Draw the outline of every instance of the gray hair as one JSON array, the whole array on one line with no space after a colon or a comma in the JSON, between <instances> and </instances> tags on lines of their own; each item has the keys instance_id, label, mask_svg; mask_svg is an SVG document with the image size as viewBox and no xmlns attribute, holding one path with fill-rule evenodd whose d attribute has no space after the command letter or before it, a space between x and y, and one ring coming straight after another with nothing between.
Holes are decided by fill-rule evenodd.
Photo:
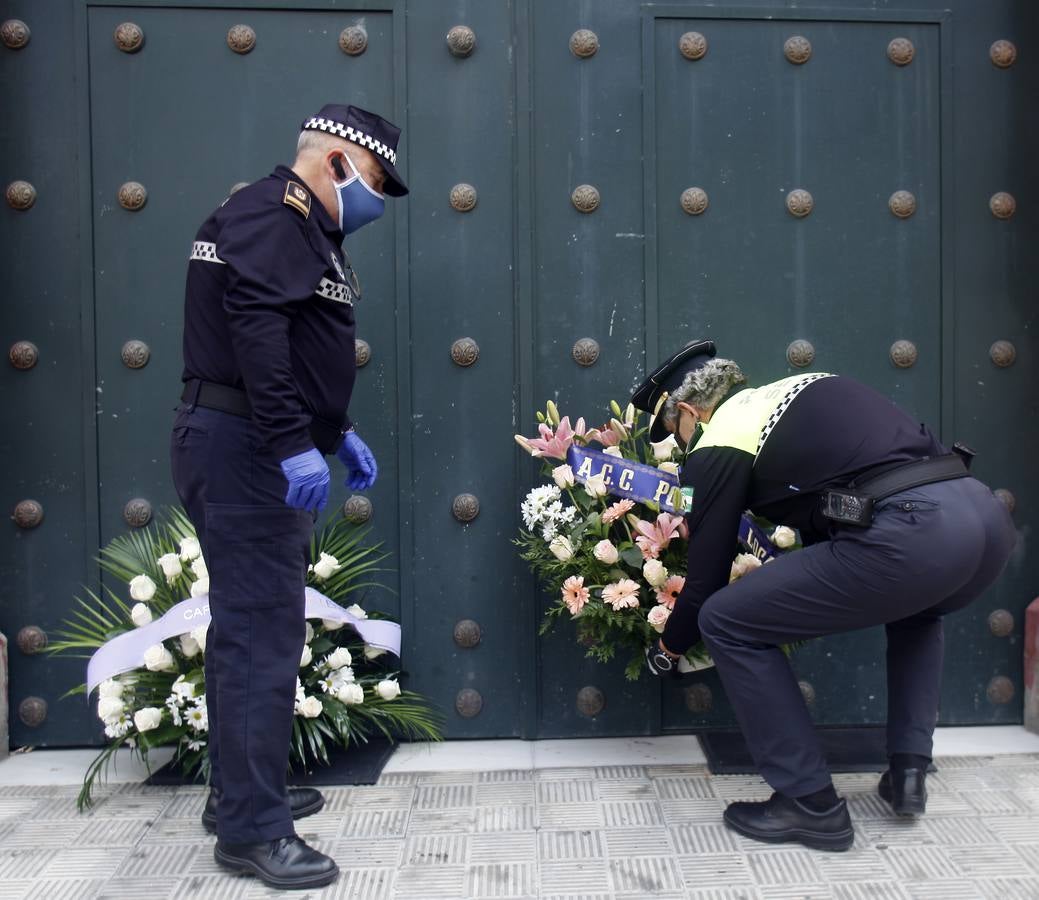
<instances>
[{"instance_id":1,"label":"gray hair","mask_svg":"<svg viewBox=\"0 0 1039 900\"><path fill-rule=\"evenodd\" d=\"M665 423L672 426L677 420L679 411L676 404L683 402L711 411L733 386L745 383L747 379L738 365L730 359L714 358L702 366L686 374L681 385L671 392L663 407L661 414Z\"/></svg>"},{"instance_id":2,"label":"gray hair","mask_svg":"<svg viewBox=\"0 0 1039 900\"><path fill-rule=\"evenodd\" d=\"M309 152L323 153L335 149L345 149L349 142L342 138L316 129L301 130L297 144L297 157Z\"/></svg>"}]
</instances>

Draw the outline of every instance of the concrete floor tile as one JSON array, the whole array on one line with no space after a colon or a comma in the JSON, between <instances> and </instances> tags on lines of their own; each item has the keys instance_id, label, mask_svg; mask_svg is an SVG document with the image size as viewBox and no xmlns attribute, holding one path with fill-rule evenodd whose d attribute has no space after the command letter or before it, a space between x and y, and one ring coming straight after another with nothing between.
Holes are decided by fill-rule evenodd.
<instances>
[{"instance_id":1,"label":"concrete floor tile","mask_svg":"<svg viewBox=\"0 0 1039 900\"><path fill-rule=\"evenodd\" d=\"M595 830L555 830L541 829L537 835L537 848L538 858L544 862L567 860L600 859L604 857L606 844L602 832Z\"/></svg>"},{"instance_id":2,"label":"concrete floor tile","mask_svg":"<svg viewBox=\"0 0 1039 900\"><path fill-rule=\"evenodd\" d=\"M473 864L486 861L507 862L523 862L537 859L537 840L538 834L534 829L517 831L476 834L470 836L468 863Z\"/></svg>"},{"instance_id":3,"label":"concrete floor tile","mask_svg":"<svg viewBox=\"0 0 1039 900\"><path fill-rule=\"evenodd\" d=\"M22 895L25 900L97 900L104 895L107 879L101 878L70 878L66 879L42 879L31 882L31 887Z\"/></svg>"},{"instance_id":4,"label":"concrete floor tile","mask_svg":"<svg viewBox=\"0 0 1039 900\"><path fill-rule=\"evenodd\" d=\"M572 860L542 861L539 866L539 881L541 894L562 894L601 893L610 891L610 880L606 870L599 860L585 858Z\"/></svg>"},{"instance_id":5,"label":"concrete floor tile","mask_svg":"<svg viewBox=\"0 0 1039 900\"><path fill-rule=\"evenodd\" d=\"M614 892L618 897L631 896L644 897L657 896L675 892L684 892L684 883L682 874L673 857L669 856L612 858L608 860L608 868Z\"/></svg>"},{"instance_id":6,"label":"concrete floor tile","mask_svg":"<svg viewBox=\"0 0 1039 900\"><path fill-rule=\"evenodd\" d=\"M522 863L498 863L469 865L467 882L468 896L475 898L518 898L535 897L538 892L536 866L532 861Z\"/></svg>"}]
</instances>

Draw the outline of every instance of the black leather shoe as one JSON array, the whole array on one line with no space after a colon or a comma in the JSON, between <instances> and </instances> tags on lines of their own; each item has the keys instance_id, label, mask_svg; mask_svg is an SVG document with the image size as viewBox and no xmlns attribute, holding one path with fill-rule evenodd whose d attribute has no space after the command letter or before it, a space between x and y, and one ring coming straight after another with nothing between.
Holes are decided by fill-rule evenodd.
<instances>
[{"instance_id":1,"label":"black leather shoe","mask_svg":"<svg viewBox=\"0 0 1039 900\"><path fill-rule=\"evenodd\" d=\"M892 806L895 813L900 816L913 817L924 814L926 810L927 791L925 785L926 771L918 768L909 768L894 771L890 769L883 773L878 785L878 794Z\"/></svg>"},{"instance_id":2,"label":"black leather shoe","mask_svg":"<svg viewBox=\"0 0 1039 900\"><path fill-rule=\"evenodd\" d=\"M234 871L256 875L268 886L283 889L301 889L321 887L334 881L339 873L339 868L331 858L309 846L296 835L272 841L244 844L225 843L218 841L214 848L214 858L219 865Z\"/></svg>"},{"instance_id":3,"label":"black leather shoe","mask_svg":"<svg viewBox=\"0 0 1039 900\"><path fill-rule=\"evenodd\" d=\"M288 796L293 819L299 819L316 813L322 809L325 803L323 795L314 788L288 788ZM210 791L201 819L204 828L210 833L216 833L217 827L217 796L214 791Z\"/></svg>"},{"instance_id":4,"label":"black leather shoe","mask_svg":"<svg viewBox=\"0 0 1039 900\"><path fill-rule=\"evenodd\" d=\"M853 845L854 833L844 798L828 811L816 812L794 799L775 793L767 802L736 802L729 805L724 812L724 823L731 829L749 838L768 843L797 842L816 850L845 851Z\"/></svg>"}]
</instances>

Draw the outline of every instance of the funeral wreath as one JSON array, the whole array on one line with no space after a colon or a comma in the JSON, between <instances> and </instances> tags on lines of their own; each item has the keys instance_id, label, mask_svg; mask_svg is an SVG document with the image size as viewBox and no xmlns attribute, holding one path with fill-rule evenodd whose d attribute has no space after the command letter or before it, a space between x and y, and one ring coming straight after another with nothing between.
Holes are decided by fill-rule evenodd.
<instances>
[{"instance_id":1,"label":"funeral wreath","mask_svg":"<svg viewBox=\"0 0 1039 900\"><path fill-rule=\"evenodd\" d=\"M175 746L173 765L186 776L207 779L208 718L206 709L204 660L208 622L209 575L193 528L183 511L174 508L154 525L115 537L101 552L98 561L107 578L101 594L90 591L74 600L72 612L48 650L91 659L87 679L102 657L113 659L112 649L131 645L134 631L139 637L161 625L167 637L145 647L134 667L98 677L96 710L108 742L88 768L78 802L79 808L90 805L92 789L122 745L147 762L149 750L162 745ZM329 751L380 734L389 739L440 740L442 719L419 694L401 688L393 654L363 638L361 633L378 635L381 644L395 629L399 648L399 626L377 612L367 613L358 602L387 553L365 542L367 531L341 517L331 520L311 541L312 563L308 569L306 641L300 662L290 758L293 767L329 763ZM69 691L69 695L91 694L87 682ZM345 609L338 603L355 601Z\"/></svg>"},{"instance_id":2,"label":"funeral wreath","mask_svg":"<svg viewBox=\"0 0 1039 900\"><path fill-rule=\"evenodd\" d=\"M657 443L650 442L648 416L629 405L625 411L611 400L612 417L601 428L588 428L583 417L573 423L549 400L544 412L538 411L539 435L531 438L516 434L516 443L540 461L543 484L529 491L521 506L523 526L515 543L541 583L556 597L543 616L542 635L567 618L575 623L577 639L590 657L605 663L621 651L630 655L624 673L635 681L645 665L645 649L663 630L687 577L689 533L684 514L691 507L694 492L678 483L682 454L673 435ZM796 531L744 515L739 535L732 535L747 551L735 553L729 581L745 576L780 553L800 547ZM688 652L681 670L689 671L714 665L701 641Z\"/></svg>"}]
</instances>

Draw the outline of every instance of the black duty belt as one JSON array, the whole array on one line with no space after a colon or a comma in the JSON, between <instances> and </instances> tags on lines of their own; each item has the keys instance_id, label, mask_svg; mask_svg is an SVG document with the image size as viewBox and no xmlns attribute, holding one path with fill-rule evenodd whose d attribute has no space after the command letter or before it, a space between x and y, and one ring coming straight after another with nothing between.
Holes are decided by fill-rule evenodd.
<instances>
[{"instance_id":1,"label":"black duty belt","mask_svg":"<svg viewBox=\"0 0 1039 900\"><path fill-rule=\"evenodd\" d=\"M244 418L252 418L252 409L245 391L227 385L195 379L185 382L181 397L182 402L220 411ZM314 445L325 455L333 454L339 449L343 439L343 429L312 415L309 428Z\"/></svg>"},{"instance_id":2,"label":"black duty belt","mask_svg":"<svg viewBox=\"0 0 1039 900\"><path fill-rule=\"evenodd\" d=\"M928 484L969 476L968 466L960 452L867 471L846 488L831 488L822 493L822 516L838 523L866 527L872 523L874 504L897 493Z\"/></svg>"}]
</instances>

